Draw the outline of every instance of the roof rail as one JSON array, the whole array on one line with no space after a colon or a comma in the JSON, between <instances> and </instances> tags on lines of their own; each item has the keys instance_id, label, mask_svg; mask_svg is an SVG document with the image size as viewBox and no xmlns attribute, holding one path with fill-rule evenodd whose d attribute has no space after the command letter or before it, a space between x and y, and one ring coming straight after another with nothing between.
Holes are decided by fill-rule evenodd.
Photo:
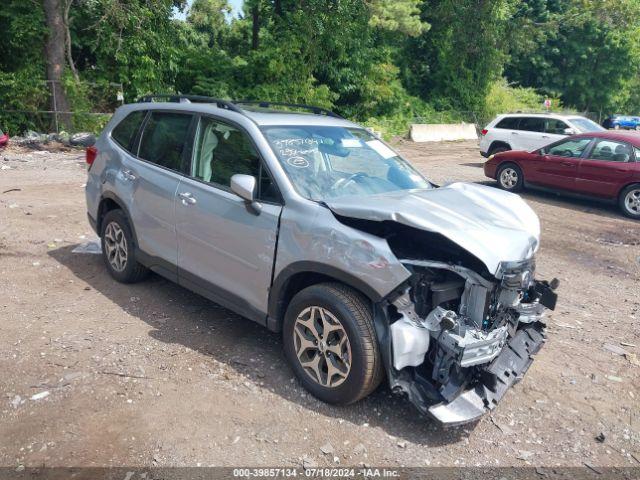
<instances>
[{"instance_id":1,"label":"roof rail","mask_svg":"<svg viewBox=\"0 0 640 480\"><path fill-rule=\"evenodd\" d=\"M220 108L222 108L239 113L244 114L243 110L237 105L256 105L261 108L280 107L288 107L308 110L317 115L323 114L331 117L343 119L343 117L327 109L321 107L308 105L282 102L256 101L247 100L235 101L231 101L219 99L213 97L197 95L169 94L153 94L140 97L136 103L150 103L156 101L160 101L180 103L210 103L215 104Z\"/></svg>"},{"instance_id":2,"label":"roof rail","mask_svg":"<svg viewBox=\"0 0 640 480\"><path fill-rule=\"evenodd\" d=\"M323 114L328 116L342 119L343 117L327 109L320 107L308 105L282 102L258 101L244 100L239 101L232 101L236 105L256 105L262 108L269 108L274 106L279 107L287 107L303 109L309 110L313 113L318 115Z\"/></svg>"},{"instance_id":3,"label":"roof rail","mask_svg":"<svg viewBox=\"0 0 640 480\"><path fill-rule=\"evenodd\" d=\"M180 103L211 103L215 104L220 108L228 109L228 110L244 114L241 109L229 101L206 96L194 95L170 94L155 94L151 95L148 95L141 97L137 100L137 103L150 103L156 101L162 101Z\"/></svg>"}]
</instances>

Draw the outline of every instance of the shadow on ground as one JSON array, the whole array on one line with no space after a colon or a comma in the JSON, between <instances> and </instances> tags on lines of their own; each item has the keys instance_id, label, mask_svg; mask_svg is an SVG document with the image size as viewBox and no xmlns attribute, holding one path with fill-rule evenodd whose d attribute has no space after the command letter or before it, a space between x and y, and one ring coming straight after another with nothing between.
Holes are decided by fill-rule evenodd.
<instances>
[{"instance_id":1,"label":"shadow on ground","mask_svg":"<svg viewBox=\"0 0 640 480\"><path fill-rule=\"evenodd\" d=\"M391 393L385 383L367 398L353 405L340 407L328 405L310 396L296 380L284 357L280 335L270 332L265 328L154 274L139 284L125 285L115 282L108 274L99 255L70 253L77 244L50 251L50 256L73 273L79 279L109 299L130 315L143 321L153 328L149 334L156 340L170 344L178 344L214 358L287 400L324 415L360 425L366 422L372 427L379 427L389 434L424 446L439 446L458 442L478 424L468 425L464 428L444 429L428 418L421 416L407 400ZM206 334L210 329L215 335Z\"/></svg>"}]
</instances>

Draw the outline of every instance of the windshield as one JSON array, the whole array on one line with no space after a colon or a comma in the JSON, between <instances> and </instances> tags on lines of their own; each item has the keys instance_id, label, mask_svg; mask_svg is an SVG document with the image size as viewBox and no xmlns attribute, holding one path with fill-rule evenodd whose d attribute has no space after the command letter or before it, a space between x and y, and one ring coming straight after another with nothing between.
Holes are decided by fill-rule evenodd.
<instances>
[{"instance_id":1,"label":"windshield","mask_svg":"<svg viewBox=\"0 0 640 480\"><path fill-rule=\"evenodd\" d=\"M571 118L570 120L573 125L578 129L580 133L585 133L597 131L603 131L606 129L591 120L584 118Z\"/></svg>"},{"instance_id":2,"label":"windshield","mask_svg":"<svg viewBox=\"0 0 640 480\"><path fill-rule=\"evenodd\" d=\"M315 126L280 126L276 127L265 127L263 131L273 150L297 191L306 198L317 201L322 201L349 195L370 195L392 191L431 188L431 184L410 165L387 146L364 129L339 127Z\"/></svg>"}]
</instances>

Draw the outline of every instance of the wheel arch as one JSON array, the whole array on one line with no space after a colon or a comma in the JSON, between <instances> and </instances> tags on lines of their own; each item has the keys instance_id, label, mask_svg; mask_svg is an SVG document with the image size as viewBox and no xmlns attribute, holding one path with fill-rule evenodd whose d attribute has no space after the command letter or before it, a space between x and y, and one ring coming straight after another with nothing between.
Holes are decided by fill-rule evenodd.
<instances>
[{"instance_id":1,"label":"wheel arch","mask_svg":"<svg viewBox=\"0 0 640 480\"><path fill-rule=\"evenodd\" d=\"M512 148L509 143L499 140L494 140L490 145L488 151L491 155L495 148L502 146L507 147L508 150L512 150Z\"/></svg>"},{"instance_id":2,"label":"wheel arch","mask_svg":"<svg viewBox=\"0 0 640 480\"><path fill-rule=\"evenodd\" d=\"M290 300L303 289L316 284L328 282L337 282L352 288L362 294L373 303L381 301L383 297L361 279L336 267L318 262L306 261L300 261L285 267L275 278L270 289L268 309L269 320L268 324L270 331L281 331L285 313Z\"/></svg>"},{"instance_id":3,"label":"wheel arch","mask_svg":"<svg viewBox=\"0 0 640 480\"><path fill-rule=\"evenodd\" d=\"M496 177L496 181L498 179L499 173L501 169L510 164L515 166L520 169L524 176L524 169L522 165L517 161L510 158L497 163L495 173Z\"/></svg>"},{"instance_id":4,"label":"wheel arch","mask_svg":"<svg viewBox=\"0 0 640 480\"><path fill-rule=\"evenodd\" d=\"M620 200L620 198L624 190L631 186L636 185L640 186L640 179L633 179L622 185L618 190L616 196L616 200Z\"/></svg>"},{"instance_id":5,"label":"wheel arch","mask_svg":"<svg viewBox=\"0 0 640 480\"><path fill-rule=\"evenodd\" d=\"M136 246L138 245L137 236L129 211L124 202L115 194L111 192L105 192L101 197L98 208L98 213L96 221L96 229L99 234L102 230L102 222L106 214L110 211L117 209L122 210L126 217Z\"/></svg>"}]
</instances>

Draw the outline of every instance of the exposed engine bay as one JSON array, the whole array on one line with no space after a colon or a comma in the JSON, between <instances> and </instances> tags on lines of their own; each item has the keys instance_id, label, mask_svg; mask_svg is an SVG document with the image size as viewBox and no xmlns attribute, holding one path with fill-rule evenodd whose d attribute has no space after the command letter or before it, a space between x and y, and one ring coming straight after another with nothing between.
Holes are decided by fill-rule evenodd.
<instances>
[{"instance_id":1,"label":"exposed engine bay","mask_svg":"<svg viewBox=\"0 0 640 480\"><path fill-rule=\"evenodd\" d=\"M394 258L386 261L401 264L408 273L408 277L376 306L376 329L391 388L406 395L419 410L446 425L457 425L474 421L496 406L509 387L521 379L545 340L543 319L546 309L555 309L557 280L549 282L535 280L535 254L539 246L540 228L538 217L520 197L483 186L458 183L424 192L419 191L361 198L357 202L346 199L329 205L339 222L385 240Z\"/></svg>"},{"instance_id":2,"label":"exposed engine bay","mask_svg":"<svg viewBox=\"0 0 640 480\"><path fill-rule=\"evenodd\" d=\"M465 267L438 261L402 259L401 263L413 273L407 286L390 303L390 327L394 369L399 372L406 372L429 394L428 404L427 412L444 424L459 424L474 420L496 405L506 389L523 375L531 362L531 356L537 352L544 341L543 311L555 308L557 280L550 284L533 280L534 266L533 261L501 266L500 278L492 281Z\"/></svg>"}]
</instances>

